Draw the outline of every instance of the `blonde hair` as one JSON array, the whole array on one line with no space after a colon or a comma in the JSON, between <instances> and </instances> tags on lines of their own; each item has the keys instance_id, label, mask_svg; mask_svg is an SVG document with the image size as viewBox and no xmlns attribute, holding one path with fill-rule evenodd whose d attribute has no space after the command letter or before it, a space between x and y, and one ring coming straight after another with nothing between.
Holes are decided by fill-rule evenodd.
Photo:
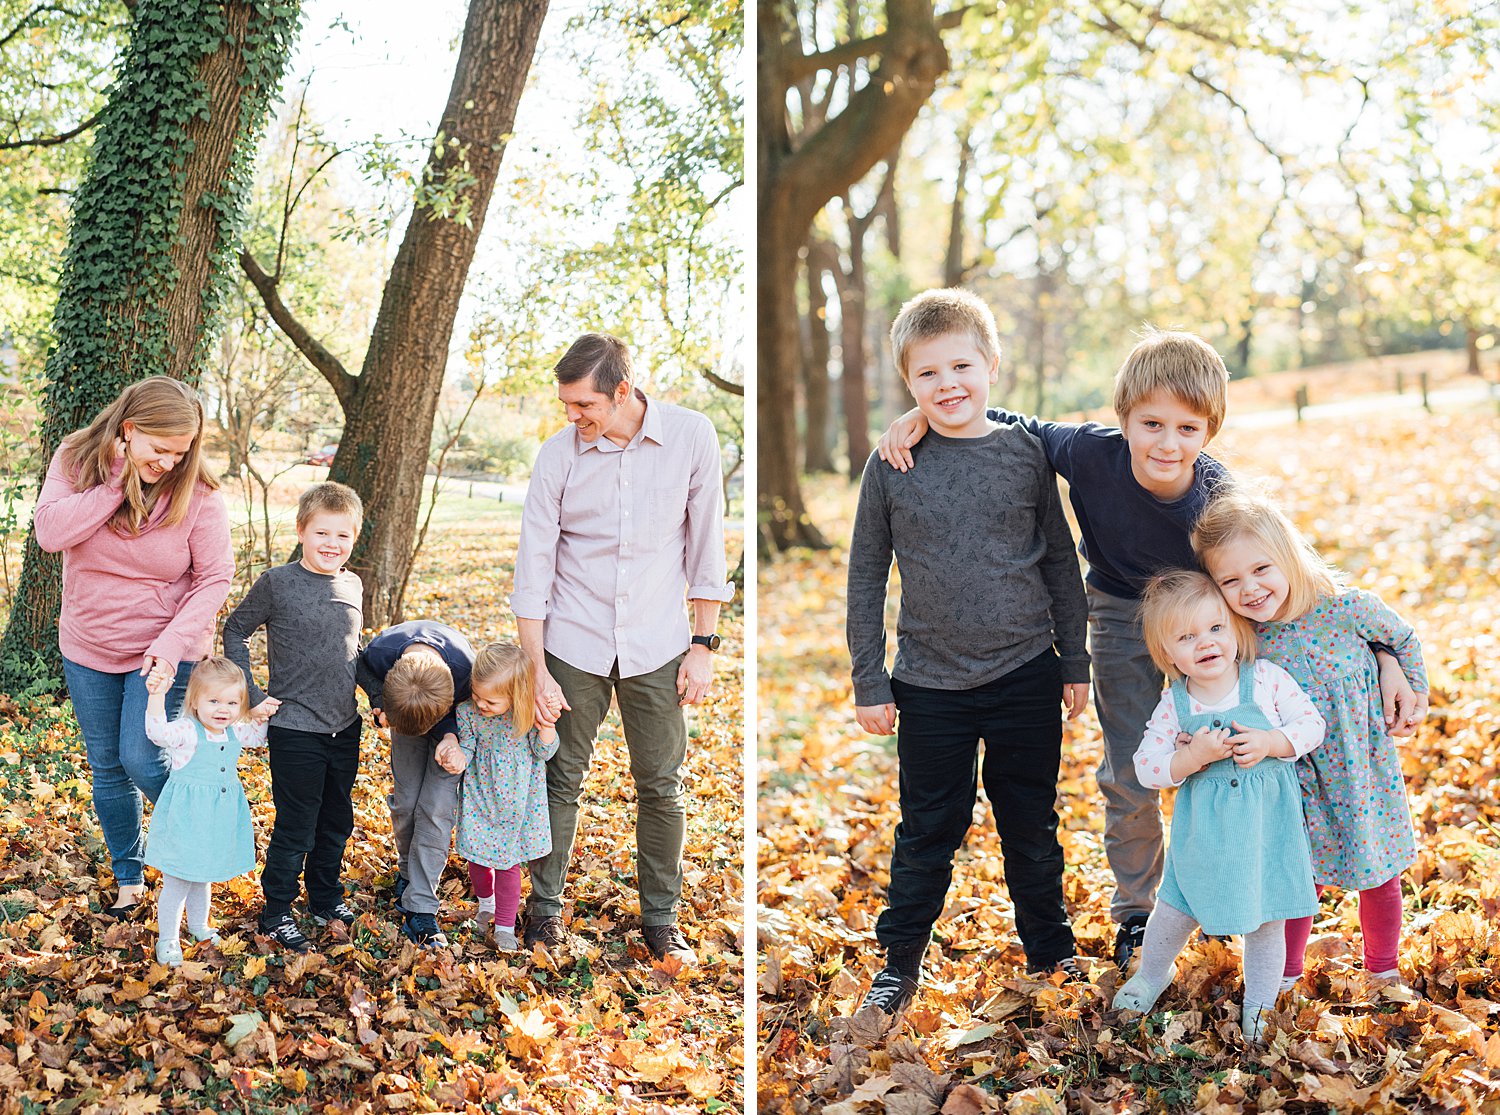
<instances>
[{"instance_id":1,"label":"blonde hair","mask_svg":"<svg viewBox=\"0 0 1500 1115\"><path fill-rule=\"evenodd\" d=\"M384 712L392 730L402 735L421 736L430 731L452 707L454 696L454 683L451 671L446 664L426 654L404 655L390 668L383 685Z\"/></svg>"},{"instance_id":2,"label":"blonde hair","mask_svg":"<svg viewBox=\"0 0 1500 1115\"><path fill-rule=\"evenodd\" d=\"M357 534L362 524L362 502L358 493L346 485L331 481L318 484L302 492L297 502L296 527L300 531L313 516L322 513L349 515L352 519Z\"/></svg>"},{"instance_id":3,"label":"blonde hair","mask_svg":"<svg viewBox=\"0 0 1500 1115\"><path fill-rule=\"evenodd\" d=\"M1269 558L1280 568L1288 583L1288 594L1284 612L1286 618L1300 617L1315 608L1322 598L1337 595L1341 590L1341 575L1322 558L1309 542L1270 500L1241 486L1223 492L1208 504L1192 531L1191 542L1198 560L1211 575L1211 555L1235 539L1246 538L1263 545Z\"/></svg>"},{"instance_id":4,"label":"blonde hair","mask_svg":"<svg viewBox=\"0 0 1500 1115\"><path fill-rule=\"evenodd\" d=\"M190 674L181 711L196 720L195 710L198 700L205 692L223 687L235 687L240 697L241 709L236 724L249 718L249 692L246 678L242 668L223 656L212 656L204 659L197 663Z\"/></svg>"},{"instance_id":5,"label":"blonde hair","mask_svg":"<svg viewBox=\"0 0 1500 1115\"><path fill-rule=\"evenodd\" d=\"M69 434L62 442L64 466L73 472L74 490L83 491L109 482L113 476L117 441L123 437L123 424L128 421L145 437L177 437L192 434L192 444L173 469L155 483L144 484L135 470L127 465L124 476L122 504L108 522L117 534L138 536L160 501L169 500L164 525L177 525L187 516L197 483L214 490L220 486L202 454L204 408L196 391L174 378L157 375L132 383L85 428Z\"/></svg>"},{"instance_id":6,"label":"blonde hair","mask_svg":"<svg viewBox=\"0 0 1500 1115\"><path fill-rule=\"evenodd\" d=\"M492 641L477 653L472 669L471 684L479 683L500 688L510 700L512 721L515 732L519 735L530 731L534 724L534 677L531 660L517 645Z\"/></svg>"},{"instance_id":7,"label":"blonde hair","mask_svg":"<svg viewBox=\"0 0 1500 1115\"><path fill-rule=\"evenodd\" d=\"M1211 578L1198 570L1176 570L1153 578L1145 589L1139 611L1145 643L1152 660L1170 679L1175 680L1184 676L1172 659L1169 642L1180 634L1193 611L1206 601L1214 602L1227 617L1238 647L1238 661L1243 664L1252 662L1256 656L1256 635L1252 623L1229 608L1222 593Z\"/></svg>"},{"instance_id":8,"label":"blonde hair","mask_svg":"<svg viewBox=\"0 0 1500 1115\"><path fill-rule=\"evenodd\" d=\"M1142 338L1128 355L1115 377L1114 408L1119 421L1123 426L1129 415L1144 399L1158 391L1166 392L1191 411L1206 419L1209 439L1216 435L1223 423L1227 407L1228 370L1218 352L1199 336L1188 332L1160 330L1148 326Z\"/></svg>"},{"instance_id":9,"label":"blonde hair","mask_svg":"<svg viewBox=\"0 0 1500 1115\"><path fill-rule=\"evenodd\" d=\"M891 327L890 338L895 364L904 382L908 382L907 358L911 346L919 341L950 335L965 335L973 340L986 360L993 362L999 358L1001 350L997 327L991 310L981 299L966 290L950 288L926 290L903 305Z\"/></svg>"}]
</instances>

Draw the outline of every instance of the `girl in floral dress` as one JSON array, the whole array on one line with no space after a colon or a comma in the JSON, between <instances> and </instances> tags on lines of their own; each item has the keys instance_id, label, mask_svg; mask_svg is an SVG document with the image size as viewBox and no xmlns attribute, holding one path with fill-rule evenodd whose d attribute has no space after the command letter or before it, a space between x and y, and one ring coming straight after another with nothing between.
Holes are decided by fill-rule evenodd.
<instances>
[{"instance_id":1,"label":"girl in floral dress","mask_svg":"<svg viewBox=\"0 0 1500 1115\"><path fill-rule=\"evenodd\" d=\"M1372 644L1390 649L1424 705L1428 686L1420 644L1414 629L1370 592L1342 587L1339 576L1269 501L1241 490L1222 495L1207 508L1193 531L1194 551L1233 611L1255 622L1259 654L1285 669L1309 696L1327 724L1325 744L1297 763L1316 884L1358 890L1364 966L1371 977L1385 982L1397 980L1401 914L1400 873L1415 861L1416 851L1399 754L1385 723ZM1301 977L1312 918L1289 919L1283 989L1292 988Z\"/></svg>"},{"instance_id":2,"label":"girl in floral dress","mask_svg":"<svg viewBox=\"0 0 1500 1115\"><path fill-rule=\"evenodd\" d=\"M179 932L185 913L189 932L195 940L217 943L220 938L209 923L212 885L248 872L255 867L255 847L249 807L236 769L241 748L266 746L266 722L278 702L269 701L250 713L245 676L238 666L221 656L200 660L189 676L179 718L167 720L166 696L176 677L176 664L158 659L148 676L145 733L167 756L171 770L152 815L143 861L164 874L158 905L158 941L154 952L159 963L174 967L184 961Z\"/></svg>"},{"instance_id":3,"label":"girl in floral dress","mask_svg":"<svg viewBox=\"0 0 1500 1115\"><path fill-rule=\"evenodd\" d=\"M464 771L457 849L469 863L469 875L480 904L481 921L491 916L495 943L505 952L518 949L515 925L520 896L520 865L548 854L552 848L546 788L546 760L556 753L558 743L555 728L534 724L533 672L530 661L517 645L489 643L476 656L471 677L471 698L458 706L459 743Z\"/></svg>"}]
</instances>

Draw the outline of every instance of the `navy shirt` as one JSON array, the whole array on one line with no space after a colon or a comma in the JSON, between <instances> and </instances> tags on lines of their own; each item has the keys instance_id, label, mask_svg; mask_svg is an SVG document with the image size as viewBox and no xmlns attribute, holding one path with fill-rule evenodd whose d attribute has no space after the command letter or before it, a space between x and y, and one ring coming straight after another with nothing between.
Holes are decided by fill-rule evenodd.
<instances>
[{"instance_id":1,"label":"navy shirt","mask_svg":"<svg viewBox=\"0 0 1500 1115\"><path fill-rule=\"evenodd\" d=\"M408 647L414 644L424 644L437 650L452 673L454 685L454 705L428 734L430 740L437 742L446 734L457 735L456 707L470 697L470 676L475 655L471 645L458 631L444 624L429 620L416 620L394 625L378 633L360 654L356 663L356 680L367 695L372 708L383 708L383 682L390 670Z\"/></svg>"},{"instance_id":2,"label":"navy shirt","mask_svg":"<svg viewBox=\"0 0 1500 1115\"><path fill-rule=\"evenodd\" d=\"M1093 423L1052 422L993 408L986 413L993 421L1023 425L1040 439L1052 469L1067 481L1081 536L1080 551L1090 566L1085 581L1095 589L1117 597L1137 600L1152 577L1167 570L1198 568L1190 543L1190 532L1212 496L1232 479L1222 464L1203 453L1195 459L1193 483L1185 495L1174 501L1160 501L1140 485L1132 472L1129 449L1120 429Z\"/></svg>"}]
</instances>

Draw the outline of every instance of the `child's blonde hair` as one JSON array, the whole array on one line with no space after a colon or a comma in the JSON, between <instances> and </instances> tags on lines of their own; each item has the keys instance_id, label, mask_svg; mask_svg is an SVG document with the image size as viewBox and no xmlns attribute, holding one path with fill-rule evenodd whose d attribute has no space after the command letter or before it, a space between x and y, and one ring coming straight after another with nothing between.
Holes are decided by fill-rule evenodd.
<instances>
[{"instance_id":1,"label":"child's blonde hair","mask_svg":"<svg viewBox=\"0 0 1500 1115\"><path fill-rule=\"evenodd\" d=\"M904 382L908 382L907 357L912 345L920 341L948 335L964 335L971 338L987 361L993 362L1000 356L1001 348L995 319L989 307L973 293L957 288L927 290L917 295L902 306L891 328L890 337L895 365Z\"/></svg>"},{"instance_id":2,"label":"child's blonde hair","mask_svg":"<svg viewBox=\"0 0 1500 1115\"><path fill-rule=\"evenodd\" d=\"M358 493L346 485L331 481L318 484L302 492L297 502L296 527L300 531L313 516L320 513L343 514L351 517L357 533L362 525L362 502Z\"/></svg>"},{"instance_id":3,"label":"child's blonde hair","mask_svg":"<svg viewBox=\"0 0 1500 1115\"><path fill-rule=\"evenodd\" d=\"M1312 610L1322 598L1337 595L1342 588L1340 575L1317 552L1310 543L1270 500L1243 487L1236 487L1220 493L1204 510L1191 534L1192 547L1201 565L1208 570L1213 552L1236 539L1249 538L1264 547L1269 558L1278 566L1288 582L1288 594L1283 618L1295 618Z\"/></svg>"},{"instance_id":4,"label":"child's blonde hair","mask_svg":"<svg viewBox=\"0 0 1500 1115\"><path fill-rule=\"evenodd\" d=\"M74 474L74 488L80 492L108 482L113 476L117 440L123 438L123 424L129 421L141 435L159 437L193 436L189 449L173 469L155 483L144 484L134 470L127 470L121 504L108 523L120 535L138 536L160 500L168 500L164 525L177 525L186 517L197 483L216 490L220 485L201 453L205 410L196 391L174 378L157 375L130 384L86 427L70 434L62 440L63 462Z\"/></svg>"},{"instance_id":5,"label":"child's blonde hair","mask_svg":"<svg viewBox=\"0 0 1500 1115\"><path fill-rule=\"evenodd\" d=\"M204 659L196 664L190 674L182 706L182 713L197 719L195 709L199 698L207 691L234 686L239 694L241 707L236 723L249 719L249 693L245 674L240 667L225 657L213 656Z\"/></svg>"},{"instance_id":6,"label":"child's blonde hair","mask_svg":"<svg viewBox=\"0 0 1500 1115\"><path fill-rule=\"evenodd\" d=\"M1174 663L1170 649L1171 642L1183 629L1193 611L1206 601L1211 601L1221 608L1235 637L1241 664L1252 662L1256 655L1256 634L1250 622L1229 608L1217 585L1205 574L1196 570L1176 570L1151 579L1145 590L1139 611L1146 645L1152 660L1170 679L1175 680L1184 676Z\"/></svg>"},{"instance_id":7,"label":"child's blonde hair","mask_svg":"<svg viewBox=\"0 0 1500 1115\"><path fill-rule=\"evenodd\" d=\"M1114 409L1122 427L1136 406L1153 393L1162 390L1207 421L1209 439L1215 436L1223 423L1227 407L1228 370L1218 352L1199 336L1188 332L1161 330L1148 326L1141 339L1128 355L1115 377Z\"/></svg>"},{"instance_id":8,"label":"child's blonde hair","mask_svg":"<svg viewBox=\"0 0 1500 1115\"><path fill-rule=\"evenodd\" d=\"M512 723L515 732L519 735L530 731L534 724L534 675L531 660L517 645L492 641L476 654L471 676L472 682L500 688L510 700Z\"/></svg>"},{"instance_id":9,"label":"child's blonde hair","mask_svg":"<svg viewBox=\"0 0 1500 1115\"><path fill-rule=\"evenodd\" d=\"M421 736L430 731L452 707L454 696L454 680L450 669L445 663L425 654L401 656L390 670L383 683L384 713L392 730L402 735Z\"/></svg>"}]
</instances>

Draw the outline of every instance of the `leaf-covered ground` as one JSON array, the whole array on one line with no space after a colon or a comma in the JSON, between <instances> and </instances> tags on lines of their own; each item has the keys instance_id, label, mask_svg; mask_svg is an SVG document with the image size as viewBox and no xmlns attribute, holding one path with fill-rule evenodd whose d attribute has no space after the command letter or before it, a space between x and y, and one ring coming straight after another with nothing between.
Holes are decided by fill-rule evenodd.
<instances>
[{"instance_id":1,"label":"leaf-covered ground","mask_svg":"<svg viewBox=\"0 0 1500 1115\"><path fill-rule=\"evenodd\" d=\"M737 601L725 623L715 693L689 720L687 877L680 920L702 963L696 971L654 964L640 939L633 862L633 790L616 712L607 720L585 791L585 813L566 897L578 951L562 958L522 954L507 959L464 923L475 911L461 860L452 858L441 893L452 949L423 953L400 936L389 904L396 863L385 799L389 784L388 744L367 727L355 797L357 827L345 862L360 917L351 934L321 935L316 952L302 959L275 950L252 932L260 901L257 875L215 886L214 914L225 944L191 946L186 964L174 971L154 963L154 922L116 925L93 912L114 893L107 858L93 813L83 748L67 705L27 711L0 697L0 1113L203 1111L264 1112L738 1110L743 1093L742 609ZM434 528L415 580L407 615L444 618L477 640L515 637L507 609L517 518L468 513ZM273 817L265 754L250 752L241 766L262 853Z\"/></svg>"},{"instance_id":2,"label":"leaf-covered ground","mask_svg":"<svg viewBox=\"0 0 1500 1115\"><path fill-rule=\"evenodd\" d=\"M1500 616L1500 422L1491 408L1423 421L1395 413L1357 426L1327 423L1225 436L1213 448L1243 475L1260 474L1323 550L1417 625L1433 684L1432 713L1414 738L1401 745L1419 843L1419 863L1404 875L1405 917L1400 965L1410 992L1367 987L1358 961L1355 895L1330 892L1317 919L1303 998L1284 997L1272 1042L1247 1052L1238 1035L1239 956L1215 941L1191 944L1156 1014L1130 1022L1107 1009L1119 978L1107 960L1114 940L1107 907L1112 884L1102 848L1102 803L1093 774L1101 751L1093 710L1067 731L1060 791L1067 892L1081 951L1093 960L1088 983L1058 985L1025 977L988 804L978 809L916 1001L899 1032L883 1035L851 1016L879 963L872 930L882 904L897 806L894 742L862 735L854 721L843 632L844 552L802 554L763 567L759 600L759 921L758 1095L760 1110L852 1113L1185 1111L1500 1112ZM813 515L829 539L847 540L855 493L837 481L813 488Z\"/></svg>"}]
</instances>

